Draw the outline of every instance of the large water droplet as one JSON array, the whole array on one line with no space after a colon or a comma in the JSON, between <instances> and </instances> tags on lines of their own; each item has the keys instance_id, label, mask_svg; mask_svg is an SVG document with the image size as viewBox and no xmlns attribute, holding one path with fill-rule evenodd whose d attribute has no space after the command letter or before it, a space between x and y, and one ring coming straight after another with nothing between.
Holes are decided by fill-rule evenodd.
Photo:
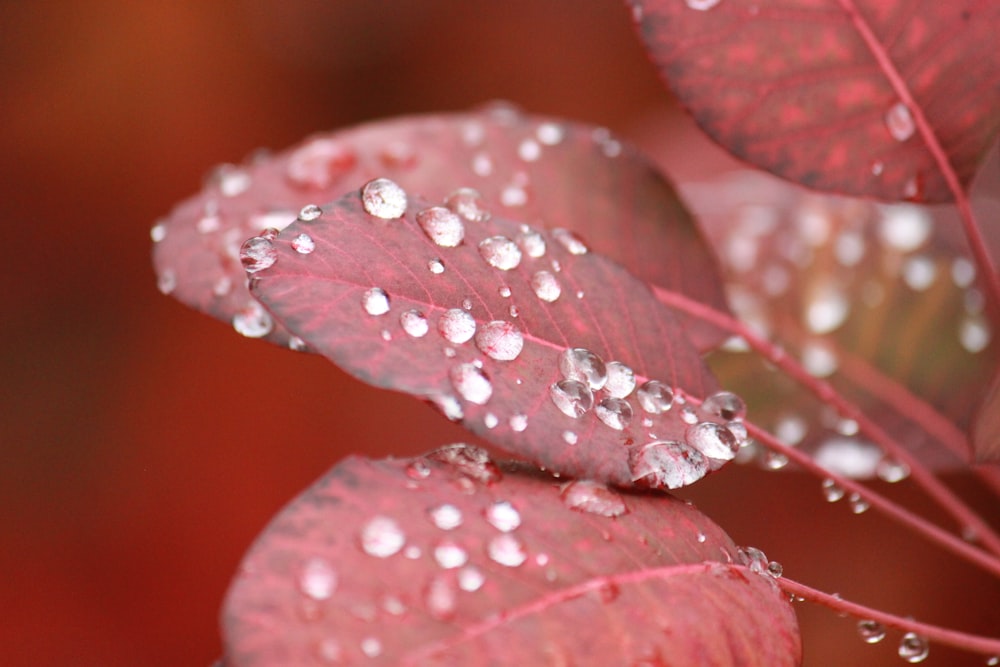
<instances>
[{"instance_id":1,"label":"large water droplet","mask_svg":"<svg viewBox=\"0 0 1000 667\"><path fill-rule=\"evenodd\" d=\"M898 649L898 655L905 661L909 663L919 663L925 660L929 654L929 644L927 639L913 632L907 632L901 639Z\"/></svg>"},{"instance_id":2,"label":"large water droplet","mask_svg":"<svg viewBox=\"0 0 1000 667\"><path fill-rule=\"evenodd\" d=\"M472 338L476 331L476 322L472 315L462 309L455 308L449 310L442 314L438 321L438 330L443 337L450 342L456 344L461 344L466 342Z\"/></svg>"},{"instance_id":3,"label":"large water droplet","mask_svg":"<svg viewBox=\"0 0 1000 667\"><path fill-rule=\"evenodd\" d=\"M886 635L886 627L877 621L866 619L858 620L857 628L860 638L866 643L872 644L880 642Z\"/></svg>"},{"instance_id":4,"label":"large water droplet","mask_svg":"<svg viewBox=\"0 0 1000 667\"><path fill-rule=\"evenodd\" d=\"M691 426L686 430L685 437L687 443L709 458L727 461L732 459L739 448L736 438L729 429L722 425L712 422L702 422Z\"/></svg>"},{"instance_id":5,"label":"large water droplet","mask_svg":"<svg viewBox=\"0 0 1000 667\"><path fill-rule=\"evenodd\" d=\"M463 519L461 510L453 504L445 503L428 509L428 516L434 525L443 530L452 530L458 527L462 524Z\"/></svg>"},{"instance_id":6,"label":"large water droplet","mask_svg":"<svg viewBox=\"0 0 1000 667\"><path fill-rule=\"evenodd\" d=\"M416 215L417 222L426 235L436 244L443 247L456 247L462 242L465 232L464 224L457 214L444 207L436 206L419 211Z\"/></svg>"},{"instance_id":7,"label":"large water droplet","mask_svg":"<svg viewBox=\"0 0 1000 667\"><path fill-rule=\"evenodd\" d=\"M498 481L503 477L499 468L490 458L487 451L475 446L463 443L456 443L438 449L426 455L426 458L444 463L452 467L465 476L484 483L490 483Z\"/></svg>"},{"instance_id":8,"label":"large water droplet","mask_svg":"<svg viewBox=\"0 0 1000 667\"><path fill-rule=\"evenodd\" d=\"M429 330L429 325L425 316L418 310L412 309L403 312L400 316L400 323L405 332L412 337L419 338L427 334Z\"/></svg>"},{"instance_id":9,"label":"large water droplet","mask_svg":"<svg viewBox=\"0 0 1000 667\"><path fill-rule=\"evenodd\" d=\"M258 236L249 239L242 244L239 255L244 270L248 273L254 273L265 269L273 265L277 259L278 253L271 241L264 237Z\"/></svg>"},{"instance_id":10,"label":"large water droplet","mask_svg":"<svg viewBox=\"0 0 1000 667\"><path fill-rule=\"evenodd\" d=\"M487 553L492 560L501 565L509 567L517 567L524 563L527 559L527 554L523 545L517 537L509 533L505 533L496 536L487 544Z\"/></svg>"},{"instance_id":11,"label":"large water droplet","mask_svg":"<svg viewBox=\"0 0 1000 667\"><path fill-rule=\"evenodd\" d=\"M589 480L579 480L568 483L561 491L561 497L564 504L569 508L606 517L615 517L623 515L628 511L622 496L605 485Z\"/></svg>"},{"instance_id":12,"label":"large water droplet","mask_svg":"<svg viewBox=\"0 0 1000 667\"><path fill-rule=\"evenodd\" d=\"M915 131L915 123L912 114L906 105L902 102L897 102L887 111L884 119L887 128L891 136L896 140L902 142L912 137Z\"/></svg>"},{"instance_id":13,"label":"large water droplet","mask_svg":"<svg viewBox=\"0 0 1000 667\"><path fill-rule=\"evenodd\" d=\"M258 302L252 302L234 314L232 321L233 328L238 333L249 338L259 338L268 335L273 329L273 321L269 313Z\"/></svg>"},{"instance_id":14,"label":"large water droplet","mask_svg":"<svg viewBox=\"0 0 1000 667\"><path fill-rule=\"evenodd\" d=\"M492 236L481 241L478 247L480 255L492 266L505 271L513 269L519 265L522 255L516 243L504 236Z\"/></svg>"},{"instance_id":15,"label":"large water droplet","mask_svg":"<svg viewBox=\"0 0 1000 667\"><path fill-rule=\"evenodd\" d=\"M488 221L492 215L479 191L471 188L460 188L449 194L445 201L445 206L463 219L470 222L481 223Z\"/></svg>"},{"instance_id":16,"label":"large water droplet","mask_svg":"<svg viewBox=\"0 0 1000 667\"><path fill-rule=\"evenodd\" d=\"M293 249L300 254L311 254L315 249L315 243L311 236L305 233L299 233L293 240L291 244Z\"/></svg>"},{"instance_id":17,"label":"large water droplet","mask_svg":"<svg viewBox=\"0 0 1000 667\"><path fill-rule=\"evenodd\" d=\"M637 391L637 398L642 408L647 412L653 414L660 414L667 411L672 407L674 398L674 393L672 389L666 385L656 380L649 380L641 385Z\"/></svg>"},{"instance_id":18,"label":"large water droplet","mask_svg":"<svg viewBox=\"0 0 1000 667\"><path fill-rule=\"evenodd\" d=\"M727 421L737 421L743 419L746 414L746 406L743 400L737 395L731 392L725 391L720 391L709 396L705 399L702 405L702 410L711 415L719 417Z\"/></svg>"},{"instance_id":19,"label":"large water droplet","mask_svg":"<svg viewBox=\"0 0 1000 667\"><path fill-rule=\"evenodd\" d=\"M463 363L452 368L449 374L452 383L458 393L467 401L480 405L487 404L493 393L492 383L483 371L472 363Z\"/></svg>"},{"instance_id":20,"label":"large water droplet","mask_svg":"<svg viewBox=\"0 0 1000 667\"><path fill-rule=\"evenodd\" d=\"M546 252L546 243L542 234L529 228L524 228L519 235L517 240L518 244L525 254L532 258L539 258L544 256Z\"/></svg>"},{"instance_id":21,"label":"large water droplet","mask_svg":"<svg viewBox=\"0 0 1000 667\"><path fill-rule=\"evenodd\" d=\"M364 309L369 315L376 316L382 315L386 313L390 310L390 302L388 294L382 289L374 286L363 293L361 302Z\"/></svg>"},{"instance_id":22,"label":"large water droplet","mask_svg":"<svg viewBox=\"0 0 1000 667\"><path fill-rule=\"evenodd\" d=\"M450 540L444 540L435 546L433 553L435 560L439 566L445 569L453 569L464 566L468 561L468 554L465 549L455 542Z\"/></svg>"},{"instance_id":23,"label":"large water droplet","mask_svg":"<svg viewBox=\"0 0 1000 667\"><path fill-rule=\"evenodd\" d=\"M654 488L676 489L690 484L703 477L709 470L708 460L698 451L682 443L674 441L654 441L642 446L632 449L629 456L629 465L633 481Z\"/></svg>"},{"instance_id":24,"label":"large water droplet","mask_svg":"<svg viewBox=\"0 0 1000 667\"><path fill-rule=\"evenodd\" d=\"M401 550L405 543L405 535L396 521L388 517L382 516L376 516L367 522L362 528L360 538L362 548L367 554L381 558L386 558L395 554Z\"/></svg>"},{"instance_id":25,"label":"large water droplet","mask_svg":"<svg viewBox=\"0 0 1000 667\"><path fill-rule=\"evenodd\" d=\"M521 516L517 509L508 501L496 501L485 510L485 516L488 522L498 530L502 532L510 532L521 526Z\"/></svg>"},{"instance_id":26,"label":"large water droplet","mask_svg":"<svg viewBox=\"0 0 1000 667\"><path fill-rule=\"evenodd\" d=\"M606 425L617 430L623 430L628 426L631 421L633 413L631 405L623 399L612 397L605 397L596 405L595 412L599 419Z\"/></svg>"},{"instance_id":27,"label":"large water droplet","mask_svg":"<svg viewBox=\"0 0 1000 667\"><path fill-rule=\"evenodd\" d=\"M356 154L352 148L332 139L315 139L298 149L290 156L286 170L286 176L294 185L318 189L326 189L338 182L356 164Z\"/></svg>"},{"instance_id":28,"label":"large water droplet","mask_svg":"<svg viewBox=\"0 0 1000 667\"><path fill-rule=\"evenodd\" d=\"M607 376L607 381L604 387L604 391L614 398L624 398L631 394L634 390L636 386L636 381L634 371L626 365L617 361L613 361L606 364Z\"/></svg>"},{"instance_id":29,"label":"large water droplet","mask_svg":"<svg viewBox=\"0 0 1000 667\"><path fill-rule=\"evenodd\" d=\"M551 233L554 239L569 252L574 255L582 255L588 253L588 247L576 234L569 230L560 228L555 228Z\"/></svg>"},{"instance_id":30,"label":"large water droplet","mask_svg":"<svg viewBox=\"0 0 1000 667\"><path fill-rule=\"evenodd\" d=\"M366 212L373 216L385 219L398 219L404 214L407 204L407 196L404 190L392 180L385 178L377 178L367 183L362 189L361 195L363 206Z\"/></svg>"},{"instance_id":31,"label":"large water droplet","mask_svg":"<svg viewBox=\"0 0 1000 667\"><path fill-rule=\"evenodd\" d=\"M586 383L592 391L601 389L607 381L608 377L606 365L598 355L589 350L582 348L568 348L561 353L559 359L559 367L563 377L569 380L575 380Z\"/></svg>"},{"instance_id":32,"label":"large water droplet","mask_svg":"<svg viewBox=\"0 0 1000 667\"><path fill-rule=\"evenodd\" d=\"M511 323L499 320L490 322L482 326L475 336L475 344L486 356L499 361L510 361L516 359L522 351L524 339L520 331Z\"/></svg>"},{"instance_id":33,"label":"large water droplet","mask_svg":"<svg viewBox=\"0 0 1000 667\"><path fill-rule=\"evenodd\" d=\"M564 414L570 417L577 418L582 416L593 407L593 394L586 384L576 380L563 380L550 385L550 396L555 406Z\"/></svg>"},{"instance_id":34,"label":"large water droplet","mask_svg":"<svg viewBox=\"0 0 1000 667\"><path fill-rule=\"evenodd\" d=\"M554 275L548 271L543 270L535 273L531 280L532 288L538 298L549 303L555 302L561 296L561 287L558 281Z\"/></svg>"}]
</instances>

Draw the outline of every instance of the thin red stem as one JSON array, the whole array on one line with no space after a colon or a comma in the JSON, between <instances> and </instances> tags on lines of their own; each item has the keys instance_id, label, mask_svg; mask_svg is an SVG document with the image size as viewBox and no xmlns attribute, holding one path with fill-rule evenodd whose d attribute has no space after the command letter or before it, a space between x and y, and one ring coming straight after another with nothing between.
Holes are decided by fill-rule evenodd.
<instances>
[{"instance_id":1,"label":"thin red stem","mask_svg":"<svg viewBox=\"0 0 1000 667\"><path fill-rule=\"evenodd\" d=\"M852 615L860 619L873 620L887 627L891 627L905 632L914 632L931 641L968 651L985 655L1000 655L1000 639L979 636L948 629L887 613L822 592L800 583L782 577L777 580L778 585L788 593L827 607L835 611Z\"/></svg>"}]
</instances>

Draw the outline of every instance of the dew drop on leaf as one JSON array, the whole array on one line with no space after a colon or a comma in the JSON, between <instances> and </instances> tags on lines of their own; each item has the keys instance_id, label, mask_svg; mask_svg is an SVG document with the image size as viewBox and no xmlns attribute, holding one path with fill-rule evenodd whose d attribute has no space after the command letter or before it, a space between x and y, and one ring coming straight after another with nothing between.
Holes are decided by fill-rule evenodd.
<instances>
[{"instance_id":1,"label":"dew drop on leaf","mask_svg":"<svg viewBox=\"0 0 1000 667\"><path fill-rule=\"evenodd\" d=\"M685 437L687 443L709 458L728 461L734 458L738 445L736 438L728 428L714 422L701 422L691 426L686 430Z\"/></svg>"},{"instance_id":2,"label":"dew drop on leaf","mask_svg":"<svg viewBox=\"0 0 1000 667\"><path fill-rule=\"evenodd\" d=\"M298 215L298 218L303 221L313 221L317 219L322 215L322 211L320 207L314 204L308 204L301 209Z\"/></svg>"},{"instance_id":3,"label":"dew drop on leaf","mask_svg":"<svg viewBox=\"0 0 1000 667\"><path fill-rule=\"evenodd\" d=\"M562 438L565 443L569 445L575 445L578 441L578 437L576 433L569 430L567 430L562 432Z\"/></svg>"},{"instance_id":4,"label":"dew drop on leaf","mask_svg":"<svg viewBox=\"0 0 1000 667\"><path fill-rule=\"evenodd\" d=\"M464 224L457 214L447 208L439 206L434 206L417 212L416 219L418 224L430 240L440 247L456 247L463 241L465 232Z\"/></svg>"},{"instance_id":5,"label":"dew drop on leaf","mask_svg":"<svg viewBox=\"0 0 1000 667\"><path fill-rule=\"evenodd\" d=\"M499 423L499 419L494 413L490 412L485 414L483 420L484 425L489 429L495 428Z\"/></svg>"},{"instance_id":6,"label":"dew drop on leaf","mask_svg":"<svg viewBox=\"0 0 1000 667\"><path fill-rule=\"evenodd\" d=\"M508 421L511 430L515 432L522 432L527 429L528 421L528 417L524 414L519 413L511 416Z\"/></svg>"},{"instance_id":7,"label":"dew drop on leaf","mask_svg":"<svg viewBox=\"0 0 1000 667\"><path fill-rule=\"evenodd\" d=\"M578 236L569 230L560 228L556 228L551 232L554 239L570 253L574 255L582 255L588 253L588 248Z\"/></svg>"},{"instance_id":8,"label":"dew drop on leaf","mask_svg":"<svg viewBox=\"0 0 1000 667\"><path fill-rule=\"evenodd\" d=\"M254 273L265 269L273 265L277 259L277 251L269 239L261 236L257 236L249 239L242 244L239 254L241 263L244 269L248 273Z\"/></svg>"},{"instance_id":9,"label":"dew drop on leaf","mask_svg":"<svg viewBox=\"0 0 1000 667\"><path fill-rule=\"evenodd\" d=\"M361 196L364 209L369 214L382 219L398 219L404 214L407 204L407 197L405 191L395 182L386 178L377 178L367 183L362 189Z\"/></svg>"},{"instance_id":10,"label":"dew drop on leaf","mask_svg":"<svg viewBox=\"0 0 1000 667\"><path fill-rule=\"evenodd\" d=\"M743 419L746 414L746 406L743 400L737 395L731 392L725 391L720 391L709 396L705 399L702 405L702 409L707 413L714 416L719 417L727 421L737 421Z\"/></svg>"},{"instance_id":11,"label":"dew drop on leaf","mask_svg":"<svg viewBox=\"0 0 1000 667\"><path fill-rule=\"evenodd\" d=\"M479 350L494 360L503 361L510 361L516 359L523 349L524 339L520 331L512 323L498 320L489 322L481 327L475 335L475 343Z\"/></svg>"},{"instance_id":12,"label":"dew drop on leaf","mask_svg":"<svg viewBox=\"0 0 1000 667\"><path fill-rule=\"evenodd\" d=\"M306 255L312 253L315 249L315 243L311 236L305 233L301 233L293 239L291 244L293 249L300 254Z\"/></svg>"},{"instance_id":13,"label":"dew drop on leaf","mask_svg":"<svg viewBox=\"0 0 1000 667\"><path fill-rule=\"evenodd\" d=\"M377 287L373 287L365 291L362 297L361 303L366 313L373 316L378 316L387 313L390 309L390 303L388 294L382 289Z\"/></svg>"},{"instance_id":14,"label":"dew drop on leaf","mask_svg":"<svg viewBox=\"0 0 1000 667\"><path fill-rule=\"evenodd\" d=\"M464 418L464 412L460 403L453 395L434 395L429 398L442 413L447 418L452 421L458 421Z\"/></svg>"},{"instance_id":15,"label":"dew drop on leaf","mask_svg":"<svg viewBox=\"0 0 1000 667\"><path fill-rule=\"evenodd\" d=\"M167 235L167 223L159 222L150 229L150 235L151 239L154 243L158 243L164 240Z\"/></svg>"},{"instance_id":16,"label":"dew drop on leaf","mask_svg":"<svg viewBox=\"0 0 1000 667\"><path fill-rule=\"evenodd\" d=\"M443 263L438 259L433 259L428 262L428 268L431 273L438 275L444 272L445 268Z\"/></svg>"},{"instance_id":17,"label":"dew drop on leaf","mask_svg":"<svg viewBox=\"0 0 1000 667\"><path fill-rule=\"evenodd\" d=\"M445 201L445 207L468 222L481 223L487 222L491 218L491 214L482 196L477 190L470 188L461 188L449 194Z\"/></svg>"},{"instance_id":18,"label":"dew drop on leaf","mask_svg":"<svg viewBox=\"0 0 1000 667\"><path fill-rule=\"evenodd\" d=\"M509 533L505 533L496 536L487 544L487 552L489 556L494 562L507 567L517 567L523 564L527 559L527 554L521 541L515 536Z\"/></svg>"},{"instance_id":19,"label":"dew drop on leaf","mask_svg":"<svg viewBox=\"0 0 1000 667\"><path fill-rule=\"evenodd\" d=\"M460 526L463 520L462 514L460 509L454 505L446 503L428 509L428 515L431 521L434 525L442 530L452 530Z\"/></svg>"},{"instance_id":20,"label":"dew drop on leaf","mask_svg":"<svg viewBox=\"0 0 1000 667\"><path fill-rule=\"evenodd\" d=\"M561 287L557 279L551 272L542 270L537 272L532 276L531 283L532 288L537 297L543 301L550 303L554 302L561 296Z\"/></svg>"},{"instance_id":21,"label":"dew drop on leaf","mask_svg":"<svg viewBox=\"0 0 1000 667\"><path fill-rule=\"evenodd\" d=\"M539 125L535 132L536 136L541 143L545 145L551 146L559 144L563 139L565 135L565 131L563 127L557 123L551 122L546 122Z\"/></svg>"},{"instance_id":22,"label":"dew drop on leaf","mask_svg":"<svg viewBox=\"0 0 1000 667\"><path fill-rule=\"evenodd\" d=\"M497 501L490 505L485 511L485 516L488 522L499 531L504 532L510 532L518 528L521 524L521 516L517 509L508 501Z\"/></svg>"},{"instance_id":23,"label":"dew drop on leaf","mask_svg":"<svg viewBox=\"0 0 1000 667\"><path fill-rule=\"evenodd\" d=\"M463 309L455 308L449 310L442 314L438 321L438 330L443 337L448 341L455 344L461 344L466 342L474 336L476 329L476 322L472 315Z\"/></svg>"},{"instance_id":24,"label":"dew drop on leaf","mask_svg":"<svg viewBox=\"0 0 1000 667\"><path fill-rule=\"evenodd\" d=\"M863 619L858 621L857 628L858 633L861 639L866 643L872 644L880 642L886 635L886 630L883 624L876 621L868 619Z\"/></svg>"},{"instance_id":25,"label":"dew drop on leaf","mask_svg":"<svg viewBox=\"0 0 1000 667\"><path fill-rule=\"evenodd\" d=\"M896 483L909 477L910 473L909 467L905 463L886 457L885 457L876 465L876 475L885 482L892 483Z\"/></svg>"},{"instance_id":26,"label":"dew drop on leaf","mask_svg":"<svg viewBox=\"0 0 1000 667\"><path fill-rule=\"evenodd\" d=\"M337 575L329 562L322 558L314 557L306 561L299 575L298 582L300 591L309 598L316 600L325 600L331 597L337 586Z\"/></svg>"},{"instance_id":27,"label":"dew drop on leaf","mask_svg":"<svg viewBox=\"0 0 1000 667\"><path fill-rule=\"evenodd\" d=\"M906 632L900 641L898 649L898 655L905 661L909 663L919 663L924 661L929 655L929 644L927 639L913 632Z\"/></svg>"},{"instance_id":28,"label":"dew drop on leaf","mask_svg":"<svg viewBox=\"0 0 1000 667\"><path fill-rule=\"evenodd\" d=\"M402 312L400 316L400 324L404 331L410 336L416 338L422 337L428 333L429 329L429 325L425 316L418 310L413 309Z\"/></svg>"},{"instance_id":29,"label":"dew drop on leaf","mask_svg":"<svg viewBox=\"0 0 1000 667\"><path fill-rule=\"evenodd\" d=\"M857 493L851 493L848 498L848 502L852 512L855 514L861 514L867 511L870 507L869 502Z\"/></svg>"},{"instance_id":30,"label":"dew drop on leaf","mask_svg":"<svg viewBox=\"0 0 1000 667\"><path fill-rule=\"evenodd\" d=\"M475 446L463 443L457 443L440 448L428 454L426 458L448 464L463 475L484 483L491 483L499 480L503 477L500 469L490 458L486 450Z\"/></svg>"},{"instance_id":31,"label":"dew drop on leaf","mask_svg":"<svg viewBox=\"0 0 1000 667\"><path fill-rule=\"evenodd\" d=\"M660 414L667 411L672 407L674 398L674 392L670 387L656 380L649 380L641 385L637 391L637 398L644 411L651 414Z\"/></svg>"},{"instance_id":32,"label":"dew drop on leaf","mask_svg":"<svg viewBox=\"0 0 1000 667\"><path fill-rule=\"evenodd\" d=\"M473 565L468 565L459 570L457 574L458 587L462 590L468 592L474 592L480 589L485 582L485 577L480 569Z\"/></svg>"},{"instance_id":33,"label":"dew drop on leaf","mask_svg":"<svg viewBox=\"0 0 1000 667\"><path fill-rule=\"evenodd\" d=\"M628 510L621 495L604 485L590 480L578 480L568 483L561 491L561 499L568 508L605 517L616 517L625 514Z\"/></svg>"},{"instance_id":34,"label":"dew drop on leaf","mask_svg":"<svg viewBox=\"0 0 1000 667\"><path fill-rule=\"evenodd\" d=\"M617 398L625 398L633 392L636 386L636 381L634 371L626 365L617 361L613 361L606 364L607 377L607 381L604 387L605 392L611 396Z\"/></svg>"},{"instance_id":35,"label":"dew drop on leaf","mask_svg":"<svg viewBox=\"0 0 1000 667\"><path fill-rule=\"evenodd\" d=\"M430 616L437 620L448 620L452 618L457 606L457 594L448 576L436 575L429 582L424 595L425 605Z\"/></svg>"},{"instance_id":36,"label":"dew drop on leaf","mask_svg":"<svg viewBox=\"0 0 1000 667\"><path fill-rule=\"evenodd\" d=\"M455 569L464 565L468 562L468 553L460 545L453 541L449 540L445 540L435 546L433 552L434 558L438 565L444 569Z\"/></svg>"},{"instance_id":37,"label":"dew drop on leaf","mask_svg":"<svg viewBox=\"0 0 1000 667\"><path fill-rule=\"evenodd\" d=\"M845 490L841 487L832 479L824 479L821 485L822 492L824 497L827 502L836 502L841 500L845 494Z\"/></svg>"},{"instance_id":38,"label":"dew drop on leaf","mask_svg":"<svg viewBox=\"0 0 1000 667\"><path fill-rule=\"evenodd\" d=\"M902 142L912 137L915 131L915 125L913 117L907 106L902 102L897 102L885 113L885 124L891 136L896 140Z\"/></svg>"},{"instance_id":39,"label":"dew drop on leaf","mask_svg":"<svg viewBox=\"0 0 1000 667\"><path fill-rule=\"evenodd\" d=\"M362 640L360 646L362 652L366 657L373 658L378 657L382 652L382 646L381 641L374 637L367 637Z\"/></svg>"},{"instance_id":40,"label":"dew drop on leaf","mask_svg":"<svg viewBox=\"0 0 1000 667\"><path fill-rule=\"evenodd\" d=\"M527 256L533 258L539 258L544 256L546 252L546 243L543 236L538 232L529 228L522 230L517 239L518 245Z\"/></svg>"},{"instance_id":41,"label":"dew drop on leaf","mask_svg":"<svg viewBox=\"0 0 1000 667\"><path fill-rule=\"evenodd\" d=\"M325 189L335 184L342 177L353 168L356 162L356 155L353 149L340 142L329 139L316 139L299 148L290 156L286 171L286 177L294 185L304 188Z\"/></svg>"},{"instance_id":42,"label":"dew drop on leaf","mask_svg":"<svg viewBox=\"0 0 1000 667\"><path fill-rule=\"evenodd\" d=\"M573 418L580 418L593 407L593 394L586 384L576 380L563 380L550 385L550 397L555 406L564 414Z\"/></svg>"},{"instance_id":43,"label":"dew drop on leaf","mask_svg":"<svg viewBox=\"0 0 1000 667\"><path fill-rule=\"evenodd\" d=\"M483 371L472 363L463 363L453 367L448 373L455 390L466 400L477 405L485 405L493 395L493 385Z\"/></svg>"},{"instance_id":44,"label":"dew drop on leaf","mask_svg":"<svg viewBox=\"0 0 1000 667\"><path fill-rule=\"evenodd\" d=\"M654 488L676 489L690 484L702 478L709 470L708 460L698 451L681 442L660 440L651 442L630 451L629 458L629 466L633 481Z\"/></svg>"},{"instance_id":45,"label":"dew drop on leaf","mask_svg":"<svg viewBox=\"0 0 1000 667\"><path fill-rule=\"evenodd\" d=\"M160 292L165 295L168 295L172 293L176 287L177 281L175 271L169 268L163 270L158 277L157 286Z\"/></svg>"},{"instance_id":46,"label":"dew drop on leaf","mask_svg":"<svg viewBox=\"0 0 1000 667\"><path fill-rule=\"evenodd\" d=\"M591 390L599 390L606 384L608 377L607 369L603 360L596 354L589 350L582 348L568 348L561 353L559 359L559 369L565 379L570 380L576 380L587 384Z\"/></svg>"},{"instance_id":47,"label":"dew drop on leaf","mask_svg":"<svg viewBox=\"0 0 1000 667\"><path fill-rule=\"evenodd\" d=\"M367 554L381 558L386 558L399 552L405 544L405 535L395 520L384 516L376 516L367 522L362 528L360 538L362 548Z\"/></svg>"},{"instance_id":48,"label":"dew drop on leaf","mask_svg":"<svg viewBox=\"0 0 1000 667\"><path fill-rule=\"evenodd\" d=\"M481 241L478 247L480 254L487 263L495 268L506 271L516 268L520 263L522 256L521 251L515 243L505 236L492 236Z\"/></svg>"},{"instance_id":49,"label":"dew drop on leaf","mask_svg":"<svg viewBox=\"0 0 1000 667\"><path fill-rule=\"evenodd\" d=\"M633 413L632 407L626 400L610 396L602 399L598 402L595 408L595 413L604 424L616 430L623 430L628 426L631 421Z\"/></svg>"},{"instance_id":50,"label":"dew drop on leaf","mask_svg":"<svg viewBox=\"0 0 1000 667\"><path fill-rule=\"evenodd\" d=\"M236 332L248 338L259 338L265 336L273 330L273 321L269 313L258 302L252 302L242 309L238 310L233 317L232 322L233 327Z\"/></svg>"}]
</instances>

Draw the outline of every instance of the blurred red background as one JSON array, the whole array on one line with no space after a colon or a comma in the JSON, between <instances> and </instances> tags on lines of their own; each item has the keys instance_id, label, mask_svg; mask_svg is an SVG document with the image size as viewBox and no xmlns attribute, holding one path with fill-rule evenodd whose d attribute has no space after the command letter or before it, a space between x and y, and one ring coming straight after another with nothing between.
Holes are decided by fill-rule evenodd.
<instances>
[{"instance_id":1,"label":"blurred red background","mask_svg":"<svg viewBox=\"0 0 1000 667\"><path fill-rule=\"evenodd\" d=\"M714 161L674 107L631 32L627 8L613 0L515 0L503 3L432 0L417 3L358 0L264 3L216 2L136 3L97 1L0 3L0 219L15 243L0 263L5 307L0 336L0 504L0 610L0 662L7 665L207 665L222 652L216 617L229 580L247 546L277 510L347 452L406 455L469 436L410 398L365 387L322 360L249 340L158 293L149 260L151 223L200 186L199 177L220 161L238 161L259 146L282 148L312 132L405 112L462 109L495 98L507 98L528 109L606 125L629 137L652 115L684 131L667 161L690 173ZM1000 627L1000 587L872 514L857 517L822 502L814 479L733 468L687 492L740 543L761 547L796 579L898 612L985 634ZM853 621L802 605L808 665L895 663L893 642L867 647L854 637ZM931 664L980 664L982 660L933 648ZM995 504L972 489L972 500L996 516ZM894 495L911 497L904 484Z\"/></svg>"}]
</instances>

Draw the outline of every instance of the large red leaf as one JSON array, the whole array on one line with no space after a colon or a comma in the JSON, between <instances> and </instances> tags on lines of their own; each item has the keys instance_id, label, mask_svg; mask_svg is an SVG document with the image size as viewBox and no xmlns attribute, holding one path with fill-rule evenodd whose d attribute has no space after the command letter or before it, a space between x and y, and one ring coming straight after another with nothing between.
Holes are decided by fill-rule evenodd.
<instances>
[{"instance_id":1,"label":"large red leaf","mask_svg":"<svg viewBox=\"0 0 1000 667\"><path fill-rule=\"evenodd\" d=\"M266 337L281 344L289 343L287 332L273 326L248 295L238 255L241 242L268 227L281 228L294 220L302 206L329 202L371 178L386 176L437 201L459 186L476 188L494 210L538 226L570 228L586 236L590 243L644 279L726 309L714 258L669 184L647 160L603 129L549 118L523 115L506 106L480 112L407 117L316 136L277 156L255 159L246 165L221 167L200 194L178 205L171 215L154 228L154 261L163 292L233 325L245 335ZM722 339L721 333L701 323L686 320L699 346L707 349Z\"/></svg>"},{"instance_id":2,"label":"large red leaf","mask_svg":"<svg viewBox=\"0 0 1000 667\"><path fill-rule=\"evenodd\" d=\"M228 667L272 667L334 664L503 666L508 665L733 665L774 667L799 664L801 647L794 611L769 576L737 565L747 560L720 528L687 503L665 495L621 494L589 481L563 482L540 472L494 465L477 449L455 444L419 459L380 461L352 458L342 463L279 514L248 553L228 593L223 618Z\"/></svg>"},{"instance_id":3,"label":"large red leaf","mask_svg":"<svg viewBox=\"0 0 1000 667\"><path fill-rule=\"evenodd\" d=\"M273 239L257 237L246 244L253 293L282 324L312 347L363 381L425 397L437 404L446 415L502 447L556 471L628 485L635 483L674 488L694 481L731 458L736 442L726 427L690 425L720 419L723 413L659 400L660 384L683 400L683 394L703 399L716 385L673 315L642 283L618 265L596 254L565 230L542 231L498 217L467 220L445 207L420 204L411 193L404 216L404 192L393 182L380 179L330 205L315 220L294 222ZM486 217L486 209L476 209L469 217ZM455 231L435 242L430 234ZM372 195L381 184L381 199Z\"/></svg>"},{"instance_id":4,"label":"large red leaf","mask_svg":"<svg viewBox=\"0 0 1000 667\"><path fill-rule=\"evenodd\" d=\"M665 79L708 134L737 156L791 180L818 189L891 200L920 199L936 203L953 199L933 150L936 144L962 184L967 185L1000 127L1000 52L994 44L1000 17L1000 4L989 0L939 1L829 0L794 0L778 4L748 0L630 0L646 46Z\"/></svg>"}]
</instances>

